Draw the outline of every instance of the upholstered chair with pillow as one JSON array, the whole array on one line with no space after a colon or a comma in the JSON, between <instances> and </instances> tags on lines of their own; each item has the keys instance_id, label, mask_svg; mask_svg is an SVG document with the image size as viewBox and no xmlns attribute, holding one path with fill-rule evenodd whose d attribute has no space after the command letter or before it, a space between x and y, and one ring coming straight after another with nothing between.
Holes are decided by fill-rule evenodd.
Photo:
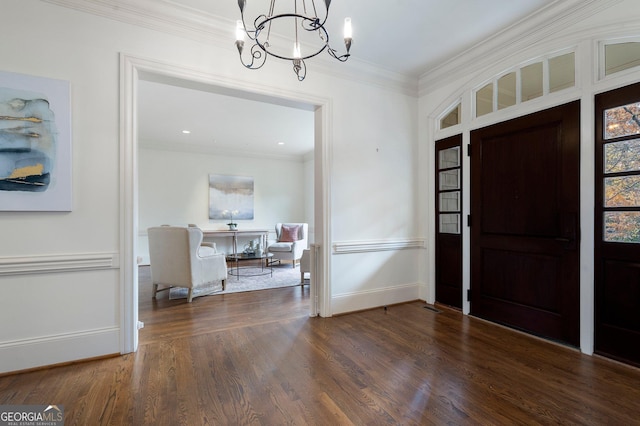
<instances>
[{"instance_id":1,"label":"upholstered chair with pillow","mask_svg":"<svg viewBox=\"0 0 640 426\"><path fill-rule=\"evenodd\" d=\"M227 277L227 266L224 253L218 253L214 243L203 243L203 231L197 227L185 227L161 226L148 229L150 263L153 286L153 299L159 291L167 290L173 287L184 287L188 289L187 301L191 303L193 296L193 289L202 286L208 286L217 281L221 281L221 289L224 290L225 281Z\"/></svg>"},{"instance_id":2,"label":"upholstered chair with pillow","mask_svg":"<svg viewBox=\"0 0 640 426\"><path fill-rule=\"evenodd\" d=\"M303 250L308 248L308 223L277 223L275 227L276 233L276 241L269 244L268 248L268 252L273 254L273 260L286 261L291 261L293 269L296 267L296 263L302 256Z\"/></svg>"}]
</instances>

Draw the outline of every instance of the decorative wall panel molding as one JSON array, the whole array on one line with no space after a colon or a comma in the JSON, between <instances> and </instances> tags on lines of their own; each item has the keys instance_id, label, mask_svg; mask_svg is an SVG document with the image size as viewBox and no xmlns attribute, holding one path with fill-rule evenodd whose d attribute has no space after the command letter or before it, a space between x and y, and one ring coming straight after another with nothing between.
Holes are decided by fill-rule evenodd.
<instances>
[{"instance_id":1,"label":"decorative wall panel molding","mask_svg":"<svg viewBox=\"0 0 640 426\"><path fill-rule=\"evenodd\" d=\"M69 272L90 270L113 269L119 267L118 253L87 253L85 254L47 255L39 256L17 257L0 257L0 276L64 272Z\"/></svg>"},{"instance_id":2,"label":"decorative wall panel molding","mask_svg":"<svg viewBox=\"0 0 640 426\"><path fill-rule=\"evenodd\" d=\"M333 254L362 253L365 252L373 252L408 249L420 249L425 248L425 239L402 239L400 240L383 240L363 241L335 242L333 245Z\"/></svg>"}]
</instances>

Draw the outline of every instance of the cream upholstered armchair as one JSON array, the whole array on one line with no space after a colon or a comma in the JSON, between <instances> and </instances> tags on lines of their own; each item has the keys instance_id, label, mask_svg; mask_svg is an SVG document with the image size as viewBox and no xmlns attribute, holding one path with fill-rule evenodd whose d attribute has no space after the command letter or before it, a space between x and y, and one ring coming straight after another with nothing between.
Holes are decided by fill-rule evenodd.
<instances>
[{"instance_id":1,"label":"cream upholstered armchair","mask_svg":"<svg viewBox=\"0 0 640 426\"><path fill-rule=\"evenodd\" d=\"M183 227L161 226L148 228L149 249L152 283L153 281L153 298L160 291L167 290L172 287L184 287L189 289L187 298L190 303L193 297L193 289L217 281L221 281L223 291L227 274L227 267L224 253L216 252L215 243L202 243L203 237L202 230L196 227Z\"/></svg>"},{"instance_id":2,"label":"cream upholstered armchair","mask_svg":"<svg viewBox=\"0 0 640 426\"><path fill-rule=\"evenodd\" d=\"M287 261L291 261L294 269L296 266L296 262L302 257L303 251L308 245L308 223L277 223L275 227L276 233L276 241L272 242L268 245L268 252L273 254L273 260Z\"/></svg>"},{"instance_id":3,"label":"cream upholstered armchair","mask_svg":"<svg viewBox=\"0 0 640 426\"><path fill-rule=\"evenodd\" d=\"M304 249L303 252L302 256L300 260L300 273L301 279L300 284L303 285L305 284L305 273L310 273L311 271L310 260L310 250L308 249Z\"/></svg>"}]
</instances>

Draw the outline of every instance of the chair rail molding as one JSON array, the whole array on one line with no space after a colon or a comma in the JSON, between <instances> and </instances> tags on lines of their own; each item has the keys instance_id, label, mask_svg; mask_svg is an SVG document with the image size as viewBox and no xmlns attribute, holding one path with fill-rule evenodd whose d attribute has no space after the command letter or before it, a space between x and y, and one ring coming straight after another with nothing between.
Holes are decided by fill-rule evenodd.
<instances>
[{"instance_id":1,"label":"chair rail molding","mask_svg":"<svg viewBox=\"0 0 640 426\"><path fill-rule=\"evenodd\" d=\"M426 248L424 238L420 238L416 239L394 239L378 240L333 242L333 254L345 254L371 252L387 251L392 250L415 249L421 249Z\"/></svg>"},{"instance_id":2,"label":"chair rail molding","mask_svg":"<svg viewBox=\"0 0 640 426\"><path fill-rule=\"evenodd\" d=\"M68 272L92 270L113 269L119 268L119 253L84 253L82 254L44 255L17 257L0 257L0 276L5 276L31 274L41 274L61 272Z\"/></svg>"}]
</instances>

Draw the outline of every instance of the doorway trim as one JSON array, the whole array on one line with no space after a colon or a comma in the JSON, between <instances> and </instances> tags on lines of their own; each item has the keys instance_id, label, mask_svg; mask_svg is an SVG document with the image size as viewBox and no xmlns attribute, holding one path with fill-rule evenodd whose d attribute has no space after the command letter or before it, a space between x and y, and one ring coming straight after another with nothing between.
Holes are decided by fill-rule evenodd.
<instances>
[{"instance_id":1,"label":"doorway trim","mask_svg":"<svg viewBox=\"0 0 640 426\"><path fill-rule=\"evenodd\" d=\"M331 269L331 191L332 99L314 96L262 85L252 84L219 76L214 74L148 59L120 53L120 124L119 128L120 164L120 267L119 272L120 288L120 350L122 354L136 351L138 346L138 279L137 275L138 197L137 83L145 73L195 82L272 98L305 103L316 108L314 204L321 202L321 206L315 205L316 244L321 252L318 279L313 280L310 297L310 315L331 316L331 291L329 278Z\"/></svg>"}]
</instances>

